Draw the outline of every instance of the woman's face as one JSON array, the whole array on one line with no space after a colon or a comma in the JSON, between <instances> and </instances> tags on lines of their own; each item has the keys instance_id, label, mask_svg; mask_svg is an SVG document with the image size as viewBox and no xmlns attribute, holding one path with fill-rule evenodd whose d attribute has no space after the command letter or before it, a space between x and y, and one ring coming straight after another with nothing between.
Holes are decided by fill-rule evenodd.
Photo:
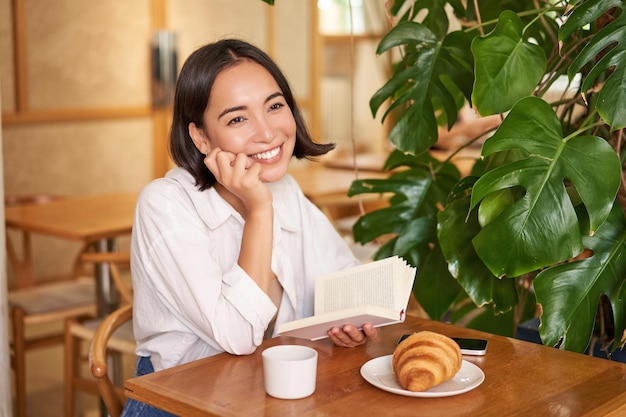
<instances>
[{"instance_id":1,"label":"woman's face","mask_svg":"<svg viewBox=\"0 0 626 417\"><path fill-rule=\"evenodd\" d=\"M204 123L208 148L199 150L205 153L216 147L235 154L244 153L251 163L255 162L262 165L261 179L265 182L273 182L283 177L288 169L289 162L294 150L296 134L296 124L290 108L287 104L280 88L272 76L264 67L250 60L245 60L220 73L215 80L204 116Z\"/></svg>"}]
</instances>

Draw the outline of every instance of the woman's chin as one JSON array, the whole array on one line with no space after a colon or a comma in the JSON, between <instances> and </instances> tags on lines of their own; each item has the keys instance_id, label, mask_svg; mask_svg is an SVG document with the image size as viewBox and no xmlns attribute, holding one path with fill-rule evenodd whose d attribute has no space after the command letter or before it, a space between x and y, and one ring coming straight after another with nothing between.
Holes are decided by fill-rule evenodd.
<instances>
[{"instance_id":1,"label":"woman's chin","mask_svg":"<svg viewBox=\"0 0 626 417\"><path fill-rule=\"evenodd\" d=\"M273 167L267 170L263 170L260 177L262 181L266 183L270 183L278 181L282 178L287 174L287 168L277 167Z\"/></svg>"}]
</instances>

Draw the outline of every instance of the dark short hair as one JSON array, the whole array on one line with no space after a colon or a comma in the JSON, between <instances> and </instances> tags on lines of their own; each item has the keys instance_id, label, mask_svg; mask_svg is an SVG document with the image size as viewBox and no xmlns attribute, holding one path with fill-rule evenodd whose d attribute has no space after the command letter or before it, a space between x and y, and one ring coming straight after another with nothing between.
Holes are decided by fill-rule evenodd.
<instances>
[{"instance_id":1,"label":"dark short hair","mask_svg":"<svg viewBox=\"0 0 626 417\"><path fill-rule=\"evenodd\" d=\"M189 124L193 122L199 128L204 128L203 116L208 104L213 85L219 73L245 59L254 61L264 67L272 76L277 83L293 115L296 125L296 140L293 156L300 159L324 155L335 147L335 143L320 144L313 141L295 100L287 80L275 62L263 51L247 42L236 39L224 39L199 48L189 56L182 68L177 81L173 111L173 120L170 135L170 155L177 165L184 168L192 174L200 191L212 187L217 180L204 163L205 156L196 147L189 134Z\"/></svg>"}]
</instances>

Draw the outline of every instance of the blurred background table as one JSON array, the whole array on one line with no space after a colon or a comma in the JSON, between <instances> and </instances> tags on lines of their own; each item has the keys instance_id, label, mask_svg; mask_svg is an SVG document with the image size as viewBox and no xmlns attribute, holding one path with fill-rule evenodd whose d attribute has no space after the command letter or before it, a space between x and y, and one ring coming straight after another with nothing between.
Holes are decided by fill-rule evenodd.
<instances>
[{"instance_id":1,"label":"blurred background table","mask_svg":"<svg viewBox=\"0 0 626 417\"><path fill-rule=\"evenodd\" d=\"M322 161L323 166L334 169L354 170L355 164L360 174L360 178L369 178L372 174L381 173L385 163L390 154L387 150L378 152L370 152L357 154L356 156L345 154L337 156L331 156ZM433 148L429 150L430 155L440 161L444 161L449 157L459 170L461 175L465 176L469 175L474 164L477 160L481 159L481 150L480 146L474 146L461 149L458 153L452 155L453 150L442 148Z\"/></svg>"},{"instance_id":2,"label":"blurred background table","mask_svg":"<svg viewBox=\"0 0 626 417\"><path fill-rule=\"evenodd\" d=\"M386 195L374 194L366 194L349 197L348 192L353 181L360 179L385 178L390 174L379 171L356 172L351 169L329 167L321 163L309 163L292 164L289 172L297 181L306 197L321 209L331 221L340 234L347 236L352 236L352 226L358 216L372 210L387 206L388 202Z\"/></svg>"},{"instance_id":3,"label":"blurred background table","mask_svg":"<svg viewBox=\"0 0 626 417\"><path fill-rule=\"evenodd\" d=\"M307 197L315 203L327 201L332 198L341 199L348 199L348 191L353 181L357 179L386 178L389 174L385 173L380 170L376 171L356 172L351 169L327 166L320 163L305 163L303 164L295 164L290 168L289 172L296 180ZM357 198L352 198L353 202Z\"/></svg>"},{"instance_id":4,"label":"blurred background table","mask_svg":"<svg viewBox=\"0 0 626 417\"><path fill-rule=\"evenodd\" d=\"M117 237L131 233L137 194L129 193L113 193L100 195L70 196L39 204L30 204L5 208L5 224L7 229L15 229L90 244L95 244L98 251L111 251L115 249L115 241ZM97 298L99 315L104 316L113 309L111 297L111 287L108 277L108 272L105 267L99 267L96 272L97 286L99 292Z\"/></svg>"}]
</instances>

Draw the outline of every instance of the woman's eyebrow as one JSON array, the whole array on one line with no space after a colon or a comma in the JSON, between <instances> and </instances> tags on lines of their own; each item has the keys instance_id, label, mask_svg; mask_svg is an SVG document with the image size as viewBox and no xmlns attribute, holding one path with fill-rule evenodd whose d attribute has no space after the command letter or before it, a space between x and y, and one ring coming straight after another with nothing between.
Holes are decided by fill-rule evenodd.
<instances>
[{"instance_id":1,"label":"woman's eyebrow","mask_svg":"<svg viewBox=\"0 0 626 417\"><path fill-rule=\"evenodd\" d=\"M218 115L218 120L222 117L229 113L244 110L248 107L246 106L236 106L234 107L228 108ZM277 97L284 97L283 93L281 92L275 92L267 97L263 103L267 103Z\"/></svg>"},{"instance_id":2,"label":"woman's eyebrow","mask_svg":"<svg viewBox=\"0 0 626 417\"><path fill-rule=\"evenodd\" d=\"M227 114L230 113L238 111L245 110L246 108L246 106L236 106L234 107L228 108L223 111L223 112L219 114L217 118L218 120Z\"/></svg>"},{"instance_id":3,"label":"woman's eyebrow","mask_svg":"<svg viewBox=\"0 0 626 417\"><path fill-rule=\"evenodd\" d=\"M265 103L266 103L277 97L284 97L283 93L281 92L276 92L270 95L266 98Z\"/></svg>"}]
</instances>

